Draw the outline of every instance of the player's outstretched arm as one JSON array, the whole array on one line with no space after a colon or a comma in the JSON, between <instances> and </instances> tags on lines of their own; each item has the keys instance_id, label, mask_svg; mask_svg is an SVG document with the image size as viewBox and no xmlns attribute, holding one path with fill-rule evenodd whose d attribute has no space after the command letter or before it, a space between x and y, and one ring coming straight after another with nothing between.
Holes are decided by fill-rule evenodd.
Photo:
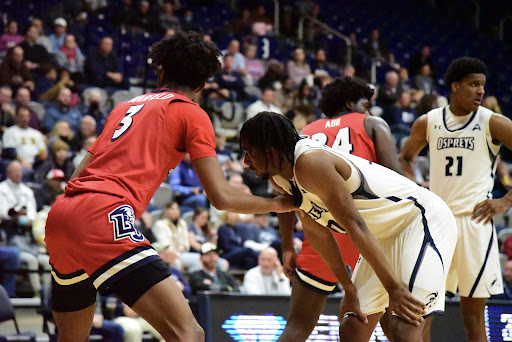
<instances>
[{"instance_id":1,"label":"player's outstretched arm","mask_svg":"<svg viewBox=\"0 0 512 342\"><path fill-rule=\"evenodd\" d=\"M364 121L365 130L372 140L374 144L377 160L378 163L398 173L402 173L398 159L398 155L392 134L388 124L382 118L374 116L367 116Z\"/></svg>"},{"instance_id":2,"label":"player's outstretched arm","mask_svg":"<svg viewBox=\"0 0 512 342\"><path fill-rule=\"evenodd\" d=\"M219 163L217 157L204 157L191 161L199 178L207 196L213 206L220 210L225 210L233 212L250 214L274 212L287 212L296 209L292 196L284 195L271 199L251 195L242 192L232 187L227 181Z\"/></svg>"},{"instance_id":3,"label":"player's outstretched arm","mask_svg":"<svg viewBox=\"0 0 512 342\"><path fill-rule=\"evenodd\" d=\"M484 221L484 223L488 223L494 216L502 213L508 210L512 204L512 190L500 199L488 199L478 204L474 209L472 216L472 218L478 222ZM503 115L493 114L489 122L491 135L494 143L498 144L501 143L511 150L512 150L512 126L512 121Z\"/></svg>"},{"instance_id":4,"label":"player's outstretched arm","mask_svg":"<svg viewBox=\"0 0 512 342\"><path fill-rule=\"evenodd\" d=\"M351 174L350 166L342 159L326 151L317 150L304 153L298 159L295 166L295 175L299 183L307 190L317 195L325 204L338 224L346 230L349 236L362 255L375 271L389 295L390 299L389 309L393 311L408 323L419 325L423 318L425 306L422 302L416 300L391 270L391 266L376 240L357 211L350 192L347 187L345 181ZM322 178L319 182L317 174L322 174Z\"/></svg>"},{"instance_id":5,"label":"player's outstretched arm","mask_svg":"<svg viewBox=\"0 0 512 342\"><path fill-rule=\"evenodd\" d=\"M414 123L411 129L411 132L409 137L405 144L402 148L399 157L400 165L403 172L403 175L415 182L416 180L414 169L414 163L415 159L427 143L426 137L427 133L428 118L426 114L419 117Z\"/></svg>"}]
</instances>

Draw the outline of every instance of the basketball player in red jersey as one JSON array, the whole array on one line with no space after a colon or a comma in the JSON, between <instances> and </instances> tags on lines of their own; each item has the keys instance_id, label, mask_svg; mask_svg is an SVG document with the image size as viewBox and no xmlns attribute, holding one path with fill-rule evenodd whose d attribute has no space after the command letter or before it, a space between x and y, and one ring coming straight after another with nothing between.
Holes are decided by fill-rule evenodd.
<instances>
[{"instance_id":1,"label":"basketball player in red jersey","mask_svg":"<svg viewBox=\"0 0 512 342\"><path fill-rule=\"evenodd\" d=\"M208 78L220 70L218 59L220 52L213 43L204 41L201 34L177 32L172 38L158 42L152 47L151 56L154 64L160 68L159 83L160 89L117 105L109 115L102 133L75 171L63 195L56 201L49 214L46 227L46 240L53 274L52 293L53 311L59 334L59 341L87 341L91 329L97 290L110 289L157 330L166 341L204 341L204 332L195 319L184 297L167 270L166 266L141 233L134 228L134 220L141 215L159 185L184 157L188 153L210 201L216 208L237 212L254 213L294 209L289 198L266 199L241 193L228 185L216 156L214 132L207 114L190 99L201 90Z\"/></svg>"},{"instance_id":2,"label":"basketball player in red jersey","mask_svg":"<svg viewBox=\"0 0 512 342\"><path fill-rule=\"evenodd\" d=\"M388 125L383 119L367 114L370 101L374 91L366 83L361 80L348 77L334 80L322 90L321 110L329 118L317 120L303 128L302 133L331 147L366 159L378 163L400 173L396 148ZM305 341L312 332L323 309L328 296L335 288L337 281L336 277L322 259L313 248L306 237L298 257L293 247L292 238L294 213L279 214L283 254L283 266L288 277L298 280L293 283L290 310L286 327L278 341ZM353 270L359 256L359 252L346 234L333 233L337 241L346 265L350 265ZM383 324L385 331L387 326Z\"/></svg>"}]
</instances>

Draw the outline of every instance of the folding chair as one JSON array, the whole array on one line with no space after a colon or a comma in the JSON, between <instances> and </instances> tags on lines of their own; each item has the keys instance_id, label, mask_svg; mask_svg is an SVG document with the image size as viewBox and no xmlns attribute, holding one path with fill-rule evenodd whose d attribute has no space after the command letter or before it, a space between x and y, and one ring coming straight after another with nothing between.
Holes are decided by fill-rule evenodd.
<instances>
[{"instance_id":1,"label":"folding chair","mask_svg":"<svg viewBox=\"0 0 512 342\"><path fill-rule=\"evenodd\" d=\"M4 287L0 285L0 323L12 320L14 324L16 331L16 335L12 335L6 336L8 341L21 342L23 341L28 342L36 342L36 334L31 332L27 333L20 333L19 327L15 315L14 308L8 295Z\"/></svg>"}]
</instances>

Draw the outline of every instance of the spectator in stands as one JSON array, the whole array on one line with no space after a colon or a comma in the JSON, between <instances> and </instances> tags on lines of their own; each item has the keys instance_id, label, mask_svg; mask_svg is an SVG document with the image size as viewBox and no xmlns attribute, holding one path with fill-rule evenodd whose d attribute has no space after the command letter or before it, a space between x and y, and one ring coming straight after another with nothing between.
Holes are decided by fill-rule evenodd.
<instances>
[{"instance_id":1,"label":"spectator in stands","mask_svg":"<svg viewBox=\"0 0 512 342\"><path fill-rule=\"evenodd\" d=\"M71 34L67 34L65 38L64 43L60 48L56 55L56 59L59 67L67 69L71 74L73 79L78 80L82 80L81 74L83 73L84 69L85 58L80 49L76 43L75 36Z\"/></svg>"},{"instance_id":2,"label":"spectator in stands","mask_svg":"<svg viewBox=\"0 0 512 342\"><path fill-rule=\"evenodd\" d=\"M242 237L239 233L239 217L237 213L225 212L224 215L224 224L221 225L218 230L218 248L221 256L228 261L231 267L239 268L247 270L257 265L258 252L248 247L244 247L244 242Z\"/></svg>"},{"instance_id":3,"label":"spectator in stands","mask_svg":"<svg viewBox=\"0 0 512 342\"><path fill-rule=\"evenodd\" d=\"M228 176L234 173L242 171L242 167L240 163L232 158L232 151L226 145L226 137L223 135L215 131L215 138L217 157L221 165L225 175Z\"/></svg>"},{"instance_id":4,"label":"spectator in stands","mask_svg":"<svg viewBox=\"0 0 512 342\"><path fill-rule=\"evenodd\" d=\"M65 87L60 90L58 94L56 103L52 103L47 106L45 116L43 120L43 126L46 131L50 132L55 125L59 120L64 120L68 121L70 125L73 132L77 132L82 115L79 109L75 107L71 107L70 105L72 97L72 91L68 88Z\"/></svg>"},{"instance_id":5,"label":"spectator in stands","mask_svg":"<svg viewBox=\"0 0 512 342\"><path fill-rule=\"evenodd\" d=\"M52 53L54 54L58 53L59 50L60 52L60 47L64 44L65 36L66 38L67 26L67 22L64 18L60 17L59 17L54 20L54 33L49 36L49 38L52 44Z\"/></svg>"},{"instance_id":6,"label":"spectator in stands","mask_svg":"<svg viewBox=\"0 0 512 342\"><path fill-rule=\"evenodd\" d=\"M281 82L281 87L274 92L274 103L281 111L284 114L293 109L293 99L294 93L293 88L293 84L291 79L288 78Z\"/></svg>"},{"instance_id":7,"label":"spectator in stands","mask_svg":"<svg viewBox=\"0 0 512 342\"><path fill-rule=\"evenodd\" d=\"M393 70L386 72L385 79L385 83L380 86L377 97L377 101L379 105L383 108L384 112L384 116L389 114L392 110L393 105L397 102L400 96L400 89L398 86L399 79L398 74Z\"/></svg>"},{"instance_id":8,"label":"spectator in stands","mask_svg":"<svg viewBox=\"0 0 512 342\"><path fill-rule=\"evenodd\" d=\"M412 107L411 98L411 93L408 91L403 91L400 95L399 101L393 107L390 113L385 112L382 117L389 125L392 133L396 140L398 145L397 147L400 148L402 139L409 136L412 125L417 117L416 109Z\"/></svg>"},{"instance_id":9,"label":"spectator in stands","mask_svg":"<svg viewBox=\"0 0 512 342\"><path fill-rule=\"evenodd\" d=\"M93 117L89 115L84 115L81 120L80 125L78 132L74 136L70 143L70 149L75 153L82 149L83 143L88 137L96 136L96 122Z\"/></svg>"},{"instance_id":10,"label":"spectator in stands","mask_svg":"<svg viewBox=\"0 0 512 342\"><path fill-rule=\"evenodd\" d=\"M0 139L7 128L13 126L15 122L15 110L11 103L12 97L12 89L8 86L2 86L0 89Z\"/></svg>"},{"instance_id":11,"label":"spectator in stands","mask_svg":"<svg viewBox=\"0 0 512 342\"><path fill-rule=\"evenodd\" d=\"M0 53L3 57L7 51L17 45L23 41L23 37L18 32L18 25L17 21L13 20L8 20L6 27L6 32L0 36Z\"/></svg>"},{"instance_id":12,"label":"spectator in stands","mask_svg":"<svg viewBox=\"0 0 512 342\"><path fill-rule=\"evenodd\" d=\"M56 168L51 170L45 175L45 179L40 188L36 190L34 194L36 201L37 206L37 210L40 211L46 206L50 207L58 196L62 194L67 183L67 178L64 172L60 168ZM44 225L43 230L44 232Z\"/></svg>"},{"instance_id":13,"label":"spectator in stands","mask_svg":"<svg viewBox=\"0 0 512 342\"><path fill-rule=\"evenodd\" d=\"M240 73L245 74L246 73L245 60L244 56L240 52L240 42L234 38L229 44L226 50L223 50L222 53L225 58L228 54L233 56L233 62L227 70L232 71L236 71ZM222 62L225 64L225 60Z\"/></svg>"},{"instance_id":14,"label":"spectator in stands","mask_svg":"<svg viewBox=\"0 0 512 342\"><path fill-rule=\"evenodd\" d=\"M3 154L6 159L16 159L20 162L24 169L25 179L29 179L37 163L46 160L47 156L47 151L44 137L41 132L29 127L30 117L30 112L28 107L24 106L20 106L16 108L16 124L8 128L4 133L2 138L3 146Z\"/></svg>"},{"instance_id":15,"label":"spectator in stands","mask_svg":"<svg viewBox=\"0 0 512 342\"><path fill-rule=\"evenodd\" d=\"M414 79L415 76L419 74L423 65L428 64L433 73L434 67L432 59L430 46L425 44L421 48L421 50L416 53L411 59L408 68L409 73L410 77Z\"/></svg>"},{"instance_id":16,"label":"spectator in stands","mask_svg":"<svg viewBox=\"0 0 512 342\"><path fill-rule=\"evenodd\" d=\"M314 97L311 87L305 80L303 80L294 94L293 99L293 110L300 106L304 106L308 108L313 112L315 108Z\"/></svg>"},{"instance_id":17,"label":"spectator in stands","mask_svg":"<svg viewBox=\"0 0 512 342\"><path fill-rule=\"evenodd\" d=\"M144 32L154 33L159 30L159 24L157 18L155 18L155 14L151 12L151 7L149 1L145 0L141 0L139 4L139 8L136 14L135 19L135 26Z\"/></svg>"},{"instance_id":18,"label":"spectator in stands","mask_svg":"<svg viewBox=\"0 0 512 342\"><path fill-rule=\"evenodd\" d=\"M98 49L93 50L88 56L86 62L86 73L89 79L90 84L103 88L120 88L124 87L123 76L120 71L120 65L118 57L113 51L113 38L106 36L101 39Z\"/></svg>"},{"instance_id":19,"label":"spectator in stands","mask_svg":"<svg viewBox=\"0 0 512 342\"><path fill-rule=\"evenodd\" d=\"M15 92L19 86L26 86L29 90L33 91L35 87L32 77L24 62L24 51L19 45L9 49L5 58L0 65L0 85L9 85Z\"/></svg>"},{"instance_id":20,"label":"spectator in stands","mask_svg":"<svg viewBox=\"0 0 512 342\"><path fill-rule=\"evenodd\" d=\"M175 16L174 11L174 2L168 0L164 2L163 7L163 11L160 15L159 17L160 25L161 30L164 32L168 29L180 30L181 28L181 24L179 19Z\"/></svg>"},{"instance_id":21,"label":"spectator in stands","mask_svg":"<svg viewBox=\"0 0 512 342\"><path fill-rule=\"evenodd\" d=\"M59 92L64 88L69 88L72 92L70 106L73 106L77 104L78 96L73 94L73 89L76 89L74 81L71 79L71 75L68 70L64 69L58 69L58 81L54 83L52 87L42 94L40 95L39 100L45 102L56 101L59 95Z\"/></svg>"},{"instance_id":22,"label":"spectator in stands","mask_svg":"<svg viewBox=\"0 0 512 342\"><path fill-rule=\"evenodd\" d=\"M74 156L73 160L73 164L75 168L76 168L85 156L96 140L98 136L94 135L84 140L82 146L81 150Z\"/></svg>"},{"instance_id":23,"label":"spectator in stands","mask_svg":"<svg viewBox=\"0 0 512 342\"><path fill-rule=\"evenodd\" d=\"M251 32L252 21L250 9L247 7L243 7L245 8L242 8L240 16L236 18L235 19L233 23L233 31L238 33L244 36L249 35Z\"/></svg>"},{"instance_id":24,"label":"spectator in stands","mask_svg":"<svg viewBox=\"0 0 512 342\"><path fill-rule=\"evenodd\" d=\"M404 91L408 91L411 90L411 86L409 77L409 73L407 69L402 67L398 69L398 73L399 81L397 88L398 87L400 92Z\"/></svg>"},{"instance_id":25,"label":"spectator in stands","mask_svg":"<svg viewBox=\"0 0 512 342\"><path fill-rule=\"evenodd\" d=\"M49 259L48 255L39 253L38 246L32 243L31 229L31 225L36 216L36 203L33 191L26 185L22 181L22 165L17 161L13 161L8 165L7 172L7 179L0 183L0 227L5 231L9 245L17 247L20 251L21 260L27 264L30 271L35 271L29 273L29 279L33 289L37 294L41 289L41 279L37 272L41 265L46 272L43 275L43 281L48 285L51 279L50 272L51 268L49 264Z\"/></svg>"},{"instance_id":26,"label":"spectator in stands","mask_svg":"<svg viewBox=\"0 0 512 342\"><path fill-rule=\"evenodd\" d=\"M106 119L106 115L100 110L100 104L102 100L101 93L98 89L93 89L95 90L91 91L88 100L88 107L84 110L83 115L84 116L88 115L93 117L96 122L96 133L99 134L102 132L104 124Z\"/></svg>"},{"instance_id":27,"label":"spectator in stands","mask_svg":"<svg viewBox=\"0 0 512 342\"><path fill-rule=\"evenodd\" d=\"M431 69L429 64L425 64L421 66L420 73L416 75L414 80L415 84L415 88L421 91L425 94L437 94L437 88L434 79L433 80Z\"/></svg>"},{"instance_id":28,"label":"spectator in stands","mask_svg":"<svg viewBox=\"0 0 512 342\"><path fill-rule=\"evenodd\" d=\"M394 63L394 57L389 51L387 47L380 39L380 33L378 29L373 29L371 32L369 37L363 45L362 48L366 53L372 60L383 61L390 63Z\"/></svg>"},{"instance_id":29,"label":"spectator in stands","mask_svg":"<svg viewBox=\"0 0 512 342\"><path fill-rule=\"evenodd\" d=\"M263 91L261 96L259 100L251 104L247 109L247 117L248 119L253 117L257 114L262 111L268 111L277 113L282 114L281 109L273 104L274 100L274 92L271 88L267 88L263 90Z\"/></svg>"},{"instance_id":30,"label":"spectator in stands","mask_svg":"<svg viewBox=\"0 0 512 342\"><path fill-rule=\"evenodd\" d=\"M291 79L294 86L296 89L300 85L302 81L306 79L311 73L310 66L306 63L304 50L302 48L298 48L294 51L292 60L289 60L287 64L287 73L289 78Z\"/></svg>"},{"instance_id":31,"label":"spectator in stands","mask_svg":"<svg viewBox=\"0 0 512 342\"><path fill-rule=\"evenodd\" d=\"M182 30L186 32L190 31L201 32L202 28L194 21L194 12L190 9L186 9L183 17L183 21L181 22ZM207 40L207 34L205 34L203 39Z\"/></svg>"},{"instance_id":32,"label":"spectator in stands","mask_svg":"<svg viewBox=\"0 0 512 342\"><path fill-rule=\"evenodd\" d=\"M188 228L188 236L190 248L190 251L200 253L201 245L206 242L211 240L212 236L209 236L209 230L208 226L209 216L208 209L199 207L194 210L192 218L192 224Z\"/></svg>"},{"instance_id":33,"label":"spectator in stands","mask_svg":"<svg viewBox=\"0 0 512 342\"><path fill-rule=\"evenodd\" d=\"M56 85L57 79L57 68L53 65L48 64L41 66L39 72L35 75L36 79L35 79L37 86L32 93L33 98L39 101L46 101L43 99L41 99L41 95L46 93Z\"/></svg>"},{"instance_id":34,"label":"spectator in stands","mask_svg":"<svg viewBox=\"0 0 512 342\"><path fill-rule=\"evenodd\" d=\"M100 335L104 341L117 342L124 342L124 332L122 326L110 320L104 319L102 311L101 298L99 293L97 293L97 297L96 306L93 318L91 333L92 334Z\"/></svg>"},{"instance_id":35,"label":"spectator in stands","mask_svg":"<svg viewBox=\"0 0 512 342\"><path fill-rule=\"evenodd\" d=\"M170 176L170 184L180 201L180 206L182 213L194 211L196 207L208 207L208 201L200 181L190 161L190 156L187 154L183 160L173 171Z\"/></svg>"},{"instance_id":36,"label":"spectator in stands","mask_svg":"<svg viewBox=\"0 0 512 342\"><path fill-rule=\"evenodd\" d=\"M252 295L291 295L291 290L290 282L283 272L283 267L278 257L277 251L273 247L268 247L260 252L258 259L258 265L245 273L243 283L243 292Z\"/></svg>"},{"instance_id":37,"label":"spectator in stands","mask_svg":"<svg viewBox=\"0 0 512 342\"><path fill-rule=\"evenodd\" d=\"M252 78L255 85L260 79L265 74L265 70L263 65L260 59L256 58L257 47L253 44L247 44L245 50L245 68L247 72Z\"/></svg>"},{"instance_id":38,"label":"spectator in stands","mask_svg":"<svg viewBox=\"0 0 512 342\"><path fill-rule=\"evenodd\" d=\"M4 288L9 296L10 297L16 297L16 272L7 272L10 271L14 271L19 269L21 265L20 252L18 248L13 246L7 246L3 245L3 241L0 235L0 283ZM0 233L2 232L0 229Z\"/></svg>"},{"instance_id":39,"label":"spectator in stands","mask_svg":"<svg viewBox=\"0 0 512 342\"><path fill-rule=\"evenodd\" d=\"M280 83L286 79L285 74L285 70L283 64L276 60L270 60L267 66L267 70L264 76L259 80L258 85L259 89L271 88L275 90L279 89ZM293 85L293 80L292 83Z\"/></svg>"},{"instance_id":40,"label":"spectator in stands","mask_svg":"<svg viewBox=\"0 0 512 342\"><path fill-rule=\"evenodd\" d=\"M39 36L36 43L41 45L46 49L47 53L51 54L52 52L53 47L49 37L44 34L44 28L43 23L41 19L35 18L30 23L31 26L35 26L38 30L39 32Z\"/></svg>"},{"instance_id":41,"label":"spectator in stands","mask_svg":"<svg viewBox=\"0 0 512 342\"><path fill-rule=\"evenodd\" d=\"M127 29L134 25L136 16L137 15L133 4L132 0L123 0L117 7L113 9L112 14L112 21L116 27L121 27Z\"/></svg>"},{"instance_id":42,"label":"spectator in stands","mask_svg":"<svg viewBox=\"0 0 512 342\"><path fill-rule=\"evenodd\" d=\"M503 281L504 293L503 293L499 295L494 295L490 297L491 299L512 300L512 259L511 261L509 257L509 261L506 262L503 271Z\"/></svg>"},{"instance_id":43,"label":"spectator in stands","mask_svg":"<svg viewBox=\"0 0 512 342\"><path fill-rule=\"evenodd\" d=\"M245 94L244 90L245 84L242 78L243 75L237 71L233 71L234 55L227 53L224 57L223 62L223 66L222 71L214 76L214 81L218 86L219 90L218 91L224 98L231 99L234 101L240 100L244 98Z\"/></svg>"},{"instance_id":44,"label":"spectator in stands","mask_svg":"<svg viewBox=\"0 0 512 342\"><path fill-rule=\"evenodd\" d=\"M269 225L269 214L255 214L253 219L253 223L257 228L256 232L255 241L266 246L270 246L277 250L277 251L281 251L281 241L279 233L277 230Z\"/></svg>"},{"instance_id":45,"label":"spectator in stands","mask_svg":"<svg viewBox=\"0 0 512 342\"><path fill-rule=\"evenodd\" d=\"M271 34L273 29L272 20L266 15L266 11L264 5L257 5L252 18L252 25L251 30L254 35L259 36L265 36Z\"/></svg>"},{"instance_id":46,"label":"spectator in stands","mask_svg":"<svg viewBox=\"0 0 512 342\"><path fill-rule=\"evenodd\" d=\"M65 181L69 180L75 168L69 155L69 145L62 140L58 140L53 143L51 150L51 154L48 159L39 166L36 170L34 176L34 182L38 184L43 185L46 179L49 172L54 169L58 169L62 170L65 175Z\"/></svg>"},{"instance_id":47,"label":"spectator in stands","mask_svg":"<svg viewBox=\"0 0 512 342\"><path fill-rule=\"evenodd\" d=\"M59 120L55 125L52 130L48 135L48 150L50 150L55 142L60 140L63 141L69 145L74 138L74 134L72 130L68 121L64 120Z\"/></svg>"},{"instance_id":48,"label":"spectator in stands","mask_svg":"<svg viewBox=\"0 0 512 342\"><path fill-rule=\"evenodd\" d=\"M497 99L495 96L488 96L484 98L482 102L482 106L491 110L495 113L502 114L502 112Z\"/></svg>"},{"instance_id":49,"label":"spectator in stands","mask_svg":"<svg viewBox=\"0 0 512 342\"><path fill-rule=\"evenodd\" d=\"M315 51L314 59L310 65L311 72L315 77L320 76L327 75L331 77L337 77L341 74L337 70L330 67L327 61L326 51L322 48L320 48Z\"/></svg>"},{"instance_id":50,"label":"spectator in stands","mask_svg":"<svg viewBox=\"0 0 512 342\"><path fill-rule=\"evenodd\" d=\"M202 291L229 292L239 292L239 288L236 279L231 274L222 271L217 268L217 265L219 256L216 244L205 242L201 247L201 255L200 259L203 267L202 270L191 273L189 281L193 294Z\"/></svg>"},{"instance_id":51,"label":"spectator in stands","mask_svg":"<svg viewBox=\"0 0 512 342\"><path fill-rule=\"evenodd\" d=\"M37 43L39 36L39 29L35 26L31 25L26 29L25 33L24 40L19 46L24 49L25 64L27 68L31 71L35 71L39 70L40 65L50 63L50 56L46 49L41 45Z\"/></svg>"},{"instance_id":52,"label":"spectator in stands","mask_svg":"<svg viewBox=\"0 0 512 342\"><path fill-rule=\"evenodd\" d=\"M422 97L418 103L416 107L417 115L420 116L427 113L433 109L434 109L438 107L437 100L436 96L431 94L427 94Z\"/></svg>"},{"instance_id":53,"label":"spectator in stands","mask_svg":"<svg viewBox=\"0 0 512 342\"><path fill-rule=\"evenodd\" d=\"M342 75L344 77L354 77L356 73L356 71L353 65L349 64L344 67Z\"/></svg>"},{"instance_id":54,"label":"spectator in stands","mask_svg":"<svg viewBox=\"0 0 512 342\"><path fill-rule=\"evenodd\" d=\"M41 123L38 116L31 108L31 95L29 89L25 87L21 87L17 90L15 99L17 106L27 106L30 111L30 118L29 127L39 130L41 129ZM0 97L0 106L1 104L1 95Z\"/></svg>"}]
</instances>

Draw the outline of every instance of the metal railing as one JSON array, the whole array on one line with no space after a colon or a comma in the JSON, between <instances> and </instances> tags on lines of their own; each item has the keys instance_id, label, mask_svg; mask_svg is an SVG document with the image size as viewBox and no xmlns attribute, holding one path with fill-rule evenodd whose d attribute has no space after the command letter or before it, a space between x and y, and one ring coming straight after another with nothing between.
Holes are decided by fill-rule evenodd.
<instances>
[{"instance_id":1,"label":"metal railing","mask_svg":"<svg viewBox=\"0 0 512 342\"><path fill-rule=\"evenodd\" d=\"M279 14L280 9L279 0L274 0L274 31L276 36L280 35L279 34L279 23L280 25L279 18Z\"/></svg>"},{"instance_id":2,"label":"metal railing","mask_svg":"<svg viewBox=\"0 0 512 342\"><path fill-rule=\"evenodd\" d=\"M346 57L345 61L346 65L351 65L352 49L352 44L349 38L343 34L339 31L313 17L309 15L305 15L300 18L298 26L298 39L303 42L304 36L304 20L306 19L317 25L327 32L335 36L344 40L346 44L347 48Z\"/></svg>"}]
</instances>

